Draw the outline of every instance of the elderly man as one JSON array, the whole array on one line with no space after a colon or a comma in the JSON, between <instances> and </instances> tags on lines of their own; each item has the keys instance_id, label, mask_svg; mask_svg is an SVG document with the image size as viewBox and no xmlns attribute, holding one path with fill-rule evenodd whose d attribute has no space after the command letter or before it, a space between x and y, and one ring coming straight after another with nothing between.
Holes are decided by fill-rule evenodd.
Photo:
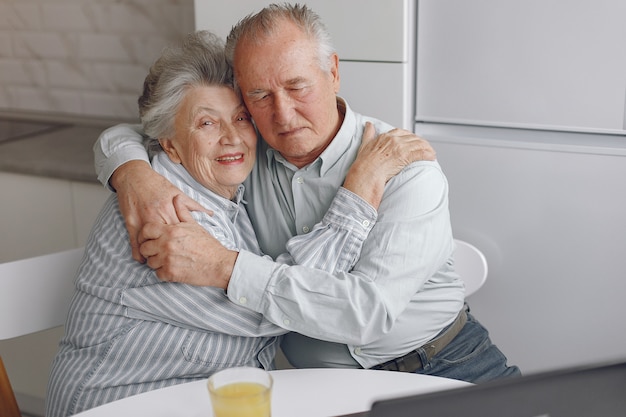
<instances>
[{"instance_id":1,"label":"elderly man","mask_svg":"<svg viewBox=\"0 0 626 417\"><path fill-rule=\"evenodd\" d=\"M294 235L307 233L322 217L337 194L349 194L343 201L348 212L351 204L371 203L378 212L361 226L370 230L352 271L334 274L297 265L281 265L245 251L228 250L190 222L179 223L172 208L161 209L162 201L171 201L175 193L142 162L128 160L146 158L145 152L137 155L139 138L123 126L104 133L96 150L101 179L106 180L117 169L110 182L127 206L126 217L131 236L148 219L158 220L147 224L140 232L141 253L162 279L224 288L232 302L262 314L269 320L292 332L286 337L282 347L290 362L297 367L341 366L418 372L476 382L520 374L518 368L506 365L506 357L491 342L487 331L466 310L462 281L454 270L452 233L448 208L448 183L437 161L424 161L409 164L384 184L369 179L377 157L397 158L399 170L415 157L402 156L403 140L420 141L415 136L353 111L338 95L340 83L337 57L319 17L306 6L297 5L271 5L237 23L227 40L227 51L234 67L236 83L261 135L256 167L247 181L248 210L263 251L273 257L285 252L286 241ZM371 123L382 136L374 145L389 146L389 152L369 153L370 157L357 157L364 129ZM323 257L328 247L310 248ZM424 159L429 158L429 146L422 142ZM177 211L183 211L185 204L177 204ZM160 195L155 209L155 193Z\"/></svg>"}]
</instances>

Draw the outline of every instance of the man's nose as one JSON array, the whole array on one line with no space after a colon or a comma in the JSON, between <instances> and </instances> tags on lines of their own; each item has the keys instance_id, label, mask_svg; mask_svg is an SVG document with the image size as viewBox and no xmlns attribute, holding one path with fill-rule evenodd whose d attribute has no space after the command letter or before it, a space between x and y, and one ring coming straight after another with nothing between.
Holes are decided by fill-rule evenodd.
<instances>
[{"instance_id":1,"label":"man's nose","mask_svg":"<svg viewBox=\"0 0 626 417\"><path fill-rule=\"evenodd\" d=\"M276 123L281 124L288 124L292 117L294 108L294 104L292 98L286 93L275 94L273 102L274 112L274 119Z\"/></svg>"}]
</instances>

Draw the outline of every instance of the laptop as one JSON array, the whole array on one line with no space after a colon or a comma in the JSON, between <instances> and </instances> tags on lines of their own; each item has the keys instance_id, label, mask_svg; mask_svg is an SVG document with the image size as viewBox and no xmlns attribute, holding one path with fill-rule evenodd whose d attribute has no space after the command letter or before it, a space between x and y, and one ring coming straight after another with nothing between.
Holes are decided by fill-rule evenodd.
<instances>
[{"instance_id":1,"label":"laptop","mask_svg":"<svg viewBox=\"0 0 626 417\"><path fill-rule=\"evenodd\" d=\"M626 362L554 371L486 383L445 391L424 394L395 399L382 400L375 402L369 412L360 414L364 417L532 417L626 417Z\"/></svg>"}]
</instances>

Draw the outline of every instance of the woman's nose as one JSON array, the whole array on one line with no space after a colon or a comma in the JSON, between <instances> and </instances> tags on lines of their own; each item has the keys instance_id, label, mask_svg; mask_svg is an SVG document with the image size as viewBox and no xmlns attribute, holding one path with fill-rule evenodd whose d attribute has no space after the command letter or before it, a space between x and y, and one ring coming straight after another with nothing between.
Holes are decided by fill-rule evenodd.
<instances>
[{"instance_id":1,"label":"woman's nose","mask_svg":"<svg viewBox=\"0 0 626 417\"><path fill-rule=\"evenodd\" d=\"M220 139L222 143L228 144L232 145L241 143L242 139L238 130L234 124L230 123L223 123L222 126L221 138Z\"/></svg>"}]
</instances>

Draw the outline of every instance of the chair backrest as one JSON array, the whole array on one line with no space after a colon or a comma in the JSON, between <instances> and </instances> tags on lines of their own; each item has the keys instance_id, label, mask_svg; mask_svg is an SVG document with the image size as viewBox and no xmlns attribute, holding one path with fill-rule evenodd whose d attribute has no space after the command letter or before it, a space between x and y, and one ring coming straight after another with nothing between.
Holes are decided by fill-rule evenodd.
<instances>
[{"instance_id":1,"label":"chair backrest","mask_svg":"<svg viewBox=\"0 0 626 417\"><path fill-rule=\"evenodd\" d=\"M56 327L64 324L74 289L75 276L83 254L83 247L66 251L0 264L0 341ZM0 417L19 417L20 415L12 388L0 356Z\"/></svg>"},{"instance_id":2,"label":"chair backrest","mask_svg":"<svg viewBox=\"0 0 626 417\"><path fill-rule=\"evenodd\" d=\"M461 277L465 284L466 290L466 297L474 293L485 283L488 272L488 265L484 254L477 248L471 244L461 240L455 239L456 248L454 254L455 264L455 268Z\"/></svg>"}]
</instances>

